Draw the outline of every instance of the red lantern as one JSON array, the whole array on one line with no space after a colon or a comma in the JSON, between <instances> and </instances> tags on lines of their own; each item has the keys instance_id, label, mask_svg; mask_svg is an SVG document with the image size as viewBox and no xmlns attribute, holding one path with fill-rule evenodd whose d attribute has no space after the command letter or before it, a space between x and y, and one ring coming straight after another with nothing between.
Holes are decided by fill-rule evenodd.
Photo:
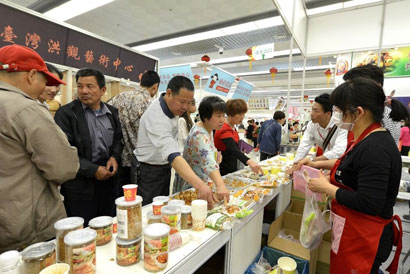
<instances>
[{"instance_id":1,"label":"red lantern","mask_svg":"<svg viewBox=\"0 0 410 274\"><path fill-rule=\"evenodd\" d=\"M249 69L251 72L252 66L252 61L254 60L253 55L253 53L252 48L248 48L245 53L246 53L246 54L249 58Z\"/></svg>"},{"instance_id":2,"label":"red lantern","mask_svg":"<svg viewBox=\"0 0 410 274\"><path fill-rule=\"evenodd\" d=\"M272 79L272 84L274 83L274 79L276 74L277 74L278 71L276 67L271 67L269 71L271 75Z\"/></svg>"},{"instance_id":3,"label":"red lantern","mask_svg":"<svg viewBox=\"0 0 410 274\"><path fill-rule=\"evenodd\" d=\"M210 57L207 55L205 55L201 57L201 61L208 63L210 61ZM204 75L206 75L206 69L207 65L205 63L204 65Z\"/></svg>"},{"instance_id":4,"label":"red lantern","mask_svg":"<svg viewBox=\"0 0 410 274\"><path fill-rule=\"evenodd\" d=\"M194 76L194 81L197 85L200 79L200 75L196 74Z\"/></svg>"},{"instance_id":5,"label":"red lantern","mask_svg":"<svg viewBox=\"0 0 410 274\"><path fill-rule=\"evenodd\" d=\"M208 55L204 55L203 57L202 55L201 61L208 62L210 61L210 57Z\"/></svg>"},{"instance_id":6,"label":"red lantern","mask_svg":"<svg viewBox=\"0 0 410 274\"><path fill-rule=\"evenodd\" d=\"M326 69L324 73L327 79L327 87L329 87L330 79L332 75L332 73L331 69Z\"/></svg>"}]
</instances>

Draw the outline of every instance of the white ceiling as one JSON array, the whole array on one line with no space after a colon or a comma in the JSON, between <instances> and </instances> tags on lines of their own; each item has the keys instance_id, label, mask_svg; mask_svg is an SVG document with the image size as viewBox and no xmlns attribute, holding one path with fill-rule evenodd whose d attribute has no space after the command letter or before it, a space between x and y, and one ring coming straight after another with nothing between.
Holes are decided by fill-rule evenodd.
<instances>
[{"instance_id":1,"label":"white ceiling","mask_svg":"<svg viewBox=\"0 0 410 274\"><path fill-rule=\"evenodd\" d=\"M204 1L192 0L116 0L108 4L73 18L65 22L75 26L123 44L134 44L142 41L160 39L165 36L173 36L184 33L193 33L223 26L247 22L273 16L276 10L272 0L259 0L255 1L243 0L208 0ZM259 30L252 32L247 32L170 47L146 52L152 55L159 57L161 66L185 63L199 62L202 55L208 54L212 60L235 56L245 56L245 50L251 46L275 42L275 51L289 49L289 42L290 36L284 25ZM277 95L280 90L287 88L287 77L288 57L281 57L267 60L254 62L252 71L267 71L264 75L241 77L255 85L255 90L270 90L270 94ZM307 73L306 88L322 88L327 86L323 70ZM249 72L248 61L217 65L230 73L240 73ZM26 7L46 1L53 2L58 0L12 0L11 2ZM292 73L292 88L301 88L302 73ZM316 5L328 5L341 0L305 0L307 4ZM268 69L273 66L277 67L279 72L273 85ZM303 59L300 55L295 57L292 67L303 67ZM308 59L308 65L319 65L318 59ZM328 59L323 58L321 63L336 62L331 55ZM203 69L193 68L193 74L197 73L203 76ZM218 46L224 46L224 54L220 55L218 51Z\"/></svg>"}]
</instances>

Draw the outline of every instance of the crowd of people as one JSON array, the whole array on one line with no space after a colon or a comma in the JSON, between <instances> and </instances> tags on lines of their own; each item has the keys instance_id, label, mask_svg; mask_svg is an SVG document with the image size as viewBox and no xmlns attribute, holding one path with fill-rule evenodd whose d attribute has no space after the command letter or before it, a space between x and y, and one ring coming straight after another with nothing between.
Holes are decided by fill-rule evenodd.
<instances>
[{"instance_id":1,"label":"crowd of people","mask_svg":"<svg viewBox=\"0 0 410 274\"><path fill-rule=\"evenodd\" d=\"M54 223L65 216L79 216L84 218L86 225L94 216L115 216L114 200L122 194L121 186L131 182L138 183L138 194L142 196L144 205L151 203L154 196L170 195L171 169L175 170L174 193L194 186L200 199L207 200L210 209L216 201L229 200L229 193L221 176L238 170L238 163L249 166L254 173L263 173L260 165L239 149L240 138L237 129L248 110L246 101L239 99L224 100L216 96L205 97L199 102L197 118L192 120L191 115L195 113L194 86L191 80L183 76L176 76L170 80L165 93L157 96L160 79L155 70L143 73L139 88L119 94L106 103L101 100L106 91L105 77L100 71L90 68L79 69L75 76L78 98L64 106L56 105L51 109L50 105L64 81L60 70L45 62L36 52L23 46L13 45L0 48L0 159L8 159L0 166L1 216L0 252L12 249L20 250L29 244L54 238ZM367 273L375 273L390 254L396 236L393 211L401 176L401 159L398 147L400 142L402 155L408 155L410 148L410 116L407 108L394 98L386 97L383 88L383 71L375 65L355 67L344 75L345 81L330 94L322 94L316 97L312 106L311 120L307 125L296 153L293 166L288 170L289 176L303 165L330 171L329 177L322 172L320 178L308 179L308 186L312 191L326 194L331 197L334 227L334 238L339 239L337 249L331 253L331 268L345 269L347 273L356 268ZM260 161L279 155L283 127L287 120L283 111L275 111L272 118L260 124L252 120L248 121L245 137L260 153ZM306 157L313 146L318 146L315 157ZM218 192L213 194L207 182L213 182ZM299 122L292 125L299 134ZM49 110L55 111L54 120Z\"/></svg>"}]
</instances>

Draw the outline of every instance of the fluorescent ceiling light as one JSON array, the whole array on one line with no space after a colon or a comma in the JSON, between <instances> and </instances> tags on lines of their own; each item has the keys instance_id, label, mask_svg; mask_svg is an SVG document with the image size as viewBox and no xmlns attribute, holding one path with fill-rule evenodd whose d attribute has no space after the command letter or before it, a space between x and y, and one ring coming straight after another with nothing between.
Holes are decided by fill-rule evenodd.
<instances>
[{"instance_id":1,"label":"fluorescent ceiling light","mask_svg":"<svg viewBox=\"0 0 410 274\"><path fill-rule=\"evenodd\" d=\"M80 0L71 0L63 4L44 13L44 15L52 19L59 21L65 21L72 18L107 4L115 0L86 0L88 1Z\"/></svg>"},{"instance_id":2,"label":"fluorescent ceiling light","mask_svg":"<svg viewBox=\"0 0 410 274\"><path fill-rule=\"evenodd\" d=\"M258 93L275 92L287 92L287 89L283 89L279 90L257 90L251 92L253 93ZM335 88L311 88L307 89L304 89L304 91L321 91L332 90ZM290 91L302 91L302 89L290 89ZM293 97L292 95L291 98Z\"/></svg>"},{"instance_id":3,"label":"fluorescent ceiling light","mask_svg":"<svg viewBox=\"0 0 410 274\"><path fill-rule=\"evenodd\" d=\"M234 34L262 29L275 26L283 25L283 22L279 16L263 19L251 22L240 24L218 29L179 37L151 43L133 47L133 49L140 51L149 51L162 48L199 41Z\"/></svg>"},{"instance_id":4,"label":"fluorescent ceiling light","mask_svg":"<svg viewBox=\"0 0 410 274\"><path fill-rule=\"evenodd\" d=\"M311 15L333 11L342 9L352 7L369 4L371 3L382 2L381 0L351 0L353 1L348 1L341 3L334 4L323 6L318 8L310 9L307 10L307 15Z\"/></svg>"},{"instance_id":5,"label":"fluorescent ceiling light","mask_svg":"<svg viewBox=\"0 0 410 274\"><path fill-rule=\"evenodd\" d=\"M328 65L314 66L306 67L305 70L318 70L322 69L335 68L335 65L334 64L330 64ZM294 71L303 71L303 67L296 67L298 68L294 68Z\"/></svg>"}]
</instances>

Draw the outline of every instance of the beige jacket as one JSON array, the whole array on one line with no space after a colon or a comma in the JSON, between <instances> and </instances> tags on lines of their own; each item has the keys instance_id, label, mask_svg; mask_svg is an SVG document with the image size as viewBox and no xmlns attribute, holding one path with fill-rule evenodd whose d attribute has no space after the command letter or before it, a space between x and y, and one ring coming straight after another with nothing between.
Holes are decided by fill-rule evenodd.
<instances>
[{"instance_id":1,"label":"beige jacket","mask_svg":"<svg viewBox=\"0 0 410 274\"><path fill-rule=\"evenodd\" d=\"M55 123L46 108L20 90L3 82L0 82L0 253L12 249L21 249L33 243L47 240L55 237L54 222L66 216L65 210L57 188L59 184L75 177L79 167L79 162L76 148L70 146L65 135Z\"/></svg>"}]
</instances>

